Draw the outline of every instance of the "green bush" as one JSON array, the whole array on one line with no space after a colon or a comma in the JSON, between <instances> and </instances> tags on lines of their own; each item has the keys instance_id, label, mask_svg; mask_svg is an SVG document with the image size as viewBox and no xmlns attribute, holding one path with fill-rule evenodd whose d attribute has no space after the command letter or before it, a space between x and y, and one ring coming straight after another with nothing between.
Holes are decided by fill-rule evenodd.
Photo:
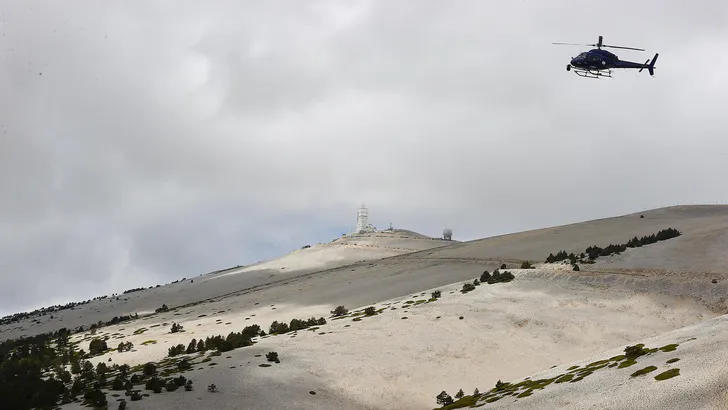
<instances>
[{"instance_id":1,"label":"green bush","mask_svg":"<svg viewBox=\"0 0 728 410\"><path fill-rule=\"evenodd\" d=\"M461 293L466 293L475 289L475 285L474 285L471 283L464 283L462 289L461 288Z\"/></svg>"},{"instance_id":2,"label":"green bush","mask_svg":"<svg viewBox=\"0 0 728 410\"><path fill-rule=\"evenodd\" d=\"M266 357L267 361L278 363L280 363L277 352L270 352L266 354Z\"/></svg>"},{"instance_id":3,"label":"green bush","mask_svg":"<svg viewBox=\"0 0 728 410\"><path fill-rule=\"evenodd\" d=\"M335 309L330 312L333 316L338 317L346 315L349 311L342 305L341 306L337 306Z\"/></svg>"},{"instance_id":4,"label":"green bush","mask_svg":"<svg viewBox=\"0 0 728 410\"><path fill-rule=\"evenodd\" d=\"M491 276L490 274L486 269L480 277L480 282L483 283L487 283Z\"/></svg>"}]
</instances>

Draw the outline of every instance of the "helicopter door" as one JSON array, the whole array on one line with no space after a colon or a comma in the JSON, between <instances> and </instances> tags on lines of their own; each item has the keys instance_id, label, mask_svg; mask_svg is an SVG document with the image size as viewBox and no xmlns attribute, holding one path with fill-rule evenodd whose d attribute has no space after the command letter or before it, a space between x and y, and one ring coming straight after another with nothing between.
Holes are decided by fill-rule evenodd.
<instances>
[{"instance_id":1,"label":"helicopter door","mask_svg":"<svg viewBox=\"0 0 728 410\"><path fill-rule=\"evenodd\" d=\"M592 54L587 54L586 58L586 62L590 65L594 67L598 67L601 61L601 58Z\"/></svg>"}]
</instances>

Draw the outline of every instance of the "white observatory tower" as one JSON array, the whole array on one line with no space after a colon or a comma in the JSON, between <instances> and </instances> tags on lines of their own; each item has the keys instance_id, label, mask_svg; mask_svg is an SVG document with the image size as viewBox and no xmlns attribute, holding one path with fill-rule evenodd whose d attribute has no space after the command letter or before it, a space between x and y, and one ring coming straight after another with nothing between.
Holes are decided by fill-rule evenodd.
<instances>
[{"instance_id":1,"label":"white observatory tower","mask_svg":"<svg viewBox=\"0 0 728 410\"><path fill-rule=\"evenodd\" d=\"M357 222L356 229L355 233L362 233L371 231L375 230L373 226L368 222L368 210L363 203L357 211Z\"/></svg>"}]
</instances>

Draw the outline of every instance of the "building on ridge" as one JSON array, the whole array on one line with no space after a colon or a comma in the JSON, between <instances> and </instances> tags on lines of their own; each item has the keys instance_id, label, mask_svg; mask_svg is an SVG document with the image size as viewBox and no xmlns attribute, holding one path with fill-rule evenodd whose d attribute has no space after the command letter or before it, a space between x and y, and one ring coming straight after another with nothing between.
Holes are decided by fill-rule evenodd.
<instances>
[{"instance_id":1,"label":"building on ridge","mask_svg":"<svg viewBox=\"0 0 728 410\"><path fill-rule=\"evenodd\" d=\"M355 233L360 233L375 232L376 228L368 222L368 210L363 203L357 211L357 223Z\"/></svg>"}]
</instances>

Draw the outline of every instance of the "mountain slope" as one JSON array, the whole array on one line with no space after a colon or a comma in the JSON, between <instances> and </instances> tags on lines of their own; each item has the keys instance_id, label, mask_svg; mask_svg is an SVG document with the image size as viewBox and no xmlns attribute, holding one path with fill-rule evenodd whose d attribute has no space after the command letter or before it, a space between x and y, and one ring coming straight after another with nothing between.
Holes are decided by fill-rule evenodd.
<instances>
[{"instance_id":1,"label":"mountain slope","mask_svg":"<svg viewBox=\"0 0 728 410\"><path fill-rule=\"evenodd\" d=\"M625 357L625 348L636 343L611 349L579 361L569 363L529 376L528 381L545 381L543 390L529 388L525 378L509 382L513 386L522 384L518 389L512 389L507 386L499 392L483 391L483 395L477 398L476 407L483 409L585 409L727 409L728 403L728 347L724 341L728 332L728 314L640 341L644 350L653 348L653 352L636 357L632 363Z\"/></svg>"}]
</instances>

